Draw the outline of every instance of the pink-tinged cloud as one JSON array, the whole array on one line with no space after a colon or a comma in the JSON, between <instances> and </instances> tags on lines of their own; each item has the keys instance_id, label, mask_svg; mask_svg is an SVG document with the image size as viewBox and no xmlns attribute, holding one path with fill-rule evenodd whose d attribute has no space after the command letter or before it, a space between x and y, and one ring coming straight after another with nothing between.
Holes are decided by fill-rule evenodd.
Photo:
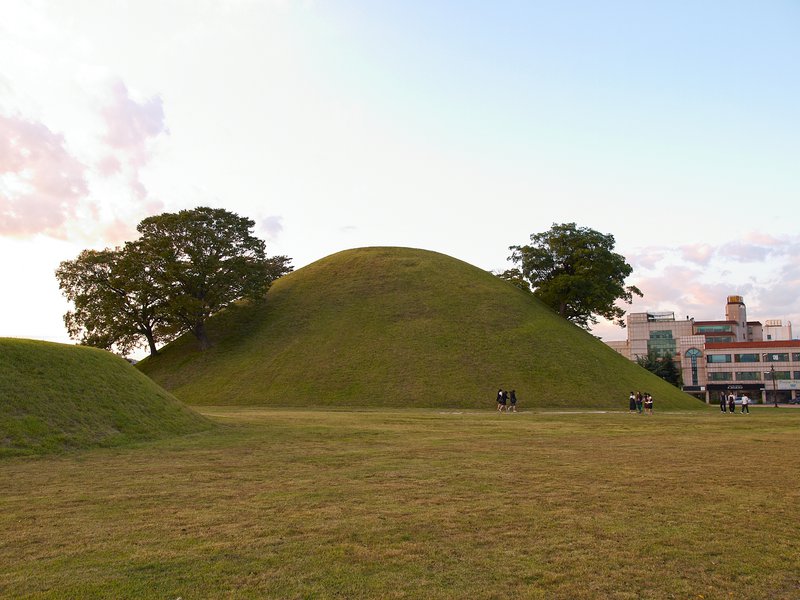
<instances>
[{"instance_id":1,"label":"pink-tinged cloud","mask_svg":"<svg viewBox=\"0 0 800 600\"><path fill-rule=\"evenodd\" d=\"M141 171L152 158L152 142L161 135L167 133L162 99L158 95L140 102L131 97L128 89L122 81L117 80L111 84L109 101L101 112L105 127L105 133L102 140L109 152L96 165L97 172L108 178L121 175L134 199L142 202L148 198L148 191L141 179Z\"/></svg>"},{"instance_id":2,"label":"pink-tinged cloud","mask_svg":"<svg viewBox=\"0 0 800 600\"><path fill-rule=\"evenodd\" d=\"M637 298L632 306L625 309L630 312L665 311L675 312L676 318L693 317L700 320L724 319L724 306L728 295L751 295L756 287L751 283L735 282L710 282L705 271L697 269L673 266L664 269L659 275L640 279L635 282L644 294L644 298Z\"/></svg>"},{"instance_id":3,"label":"pink-tinged cloud","mask_svg":"<svg viewBox=\"0 0 800 600\"><path fill-rule=\"evenodd\" d=\"M762 246L773 246L780 245L782 242L778 239L766 233L756 232L751 231L745 234L742 239L746 242L749 243Z\"/></svg>"},{"instance_id":4,"label":"pink-tinged cloud","mask_svg":"<svg viewBox=\"0 0 800 600\"><path fill-rule=\"evenodd\" d=\"M680 247L681 257L686 261L700 265L707 265L714 256L716 251L714 247L706 244L691 244Z\"/></svg>"},{"instance_id":5,"label":"pink-tinged cloud","mask_svg":"<svg viewBox=\"0 0 800 600\"><path fill-rule=\"evenodd\" d=\"M23 237L43 233L57 237L65 237L65 224L76 215L79 206L88 194L85 166L69 153L63 136L52 131L42 123L26 120L20 117L0 115L0 234Z\"/></svg>"},{"instance_id":6,"label":"pink-tinged cloud","mask_svg":"<svg viewBox=\"0 0 800 600\"><path fill-rule=\"evenodd\" d=\"M135 198L139 200L144 200L148 197L148 192L146 188L135 175L130 178L128 184L130 189Z\"/></svg>"},{"instance_id":7,"label":"pink-tinged cloud","mask_svg":"<svg viewBox=\"0 0 800 600\"><path fill-rule=\"evenodd\" d=\"M723 259L731 259L743 262L762 262L783 257L794 259L800 252L800 234L777 237L756 232L751 232L744 235L741 240L732 241L720 247L718 251L719 257Z\"/></svg>"},{"instance_id":8,"label":"pink-tinged cloud","mask_svg":"<svg viewBox=\"0 0 800 600\"><path fill-rule=\"evenodd\" d=\"M137 204L130 204L127 211L117 207L111 214L113 218L103 221L102 227L99 231L99 236L105 243L113 245L121 245L125 242L136 239L139 235L136 229L137 224L143 217L158 214L164 211L164 204L160 201L152 198L148 198L141 203Z\"/></svg>"},{"instance_id":9,"label":"pink-tinged cloud","mask_svg":"<svg viewBox=\"0 0 800 600\"><path fill-rule=\"evenodd\" d=\"M782 265L774 280L767 285L761 287L759 294L759 303L768 313L764 318L779 318L784 315L800 314L800 265L795 261L791 261ZM796 323L800 328L800 320Z\"/></svg>"},{"instance_id":10,"label":"pink-tinged cloud","mask_svg":"<svg viewBox=\"0 0 800 600\"><path fill-rule=\"evenodd\" d=\"M99 173L105 177L109 177L121 172L122 166L118 158L112 155L107 155L96 164L96 167Z\"/></svg>"},{"instance_id":11,"label":"pink-tinged cloud","mask_svg":"<svg viewBox=\"0 0 800 600\"><path fill-rule=\"evenodd\" d=\"M127 222L119 219L116 219L104 228L102 232L103 239L116 245L121 245L126 241L134 240L138 235L136 228L136 223Z\"/></svg>"},{"instance_id":12,"label":"pink-tinged cloud","mask_svg":"<svg viewBox=\"0 0 800 600\"><path fill-rule=\"evenodd\" d=\"M700 276L700 271L674 266L664 268L658 275L637 279L635 283L643 293L644 298L636 298L634 312L644 312L648 310L662 311L682 310L680 307L682 302L686 302L687 296L693 293L695 283Z\"/></svg>"},{"instance_id":13,"label":"pink-tinged cloud","mask_svg":"<svg viewBox=\"0 0 800 600\"><path fill-rule=\"evenodd\" d=\"M627 255L626 260L633 266L634 270L641 268L650 270L655 268L666 256L666 252L661 248L641 248L634 254Z\"/></svg>"},{"instance_id":14,"label":"pink-tinged cloud","mask_svg":"<svg viewBox=\"0 0 800 600\"><path fill-rule=\"evenodd\" d=\"M763 262L780 247L776 246L768 246L757 244L748 243L743 241L736 241L725 244L719 248L718 253L719 257L724 260L733 260L739 262Z\"/></svg>"},{"instance_id":15,"label":"pink-tinged cloud","mask_svg":"<svg viewBox=\"0 0 800 600\"><path fill-rule=\"evenodd\" d=\"M137 167L143 167L150 159L148 141L166 132L165 119L162 100L157 95L140 103L131 98L128 89L122 81L117 81L112 84L110 103L101 111L107 128L104 140L113 150L121 151L131 163Z\"/></svg>"},{"instance_id":16,"label":"pink-tinged cloud","mask_svg":"<svg viewBox=\"0 0 800 600\"><path fill-rule=\"evenodd\" d=\"M800 235L774 237L757 233L745 235L741 238L718 247L698 245L663 250L663 261L644 272L635 270L630 282L638 286L644 294L644 298L635 298L632 305L620 305L626 312L671 311L680 319L690 316L698 320L721 320L725 318L725 304L728 295L742 295L748 308L748 318L755 321L776 318L791 321L795 326L794 335L800 335L800 262L796 258L800 253ZM624 330L616 330L607 323L593 331L609 339L625 339ZM636 257L658 256L659 248L645 248ZM643 262L638 259L634 266Z\"/></svg>"},{"instance_id":17,"label":"pink-tinged cloud","mask_svg":"<svg viewBox=\"0 0 800 600\"><path fill-rule=\"evenodd\" d=\"M160 200L153 198L148 198L148 200L144 203L143 207L145 211L148 216L158 214L164 211L165 207L164 203Z\"/></svg>"}]
</instances>

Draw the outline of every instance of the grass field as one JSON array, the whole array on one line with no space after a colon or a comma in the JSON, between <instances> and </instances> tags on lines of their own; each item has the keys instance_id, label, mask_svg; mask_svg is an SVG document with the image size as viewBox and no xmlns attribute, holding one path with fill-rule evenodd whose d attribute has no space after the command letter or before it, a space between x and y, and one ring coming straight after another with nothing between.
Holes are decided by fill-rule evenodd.
<instances>
[{"instance_id":1,"label":"grass field","mask_svg":"<svg viewBox=\"0 0 800 600\"><path fill-rule=\"evenodd\" d=\"M711 411L630 415L625 412L522 412L512 416L487 410L386 409L341 411L206 407L202 412L224 426L211 431L125 448L106 448L53 456L8 458L0 462L0 597L59 598L564 598L799 598L800 591L800 410L755 407L751 415L724 415Z\"/></svg>"}]
</instances>

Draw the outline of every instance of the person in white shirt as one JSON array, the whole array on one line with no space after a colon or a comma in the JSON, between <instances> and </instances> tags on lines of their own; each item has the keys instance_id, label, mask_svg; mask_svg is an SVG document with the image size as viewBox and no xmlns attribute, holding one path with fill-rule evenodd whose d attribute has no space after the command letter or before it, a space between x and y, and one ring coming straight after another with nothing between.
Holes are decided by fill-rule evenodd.
<instances>
[{"instance_id":1,"label":"person in white shirt","mask_svg":"<svg viewBox=\"0 0 800 600\"><path fill-rule=\"evenodd\" d=\"M748 413L749 415L749 398L745 392L742 397L742 407L741 412L744 413Z\"/></svg>"}]
</instances>

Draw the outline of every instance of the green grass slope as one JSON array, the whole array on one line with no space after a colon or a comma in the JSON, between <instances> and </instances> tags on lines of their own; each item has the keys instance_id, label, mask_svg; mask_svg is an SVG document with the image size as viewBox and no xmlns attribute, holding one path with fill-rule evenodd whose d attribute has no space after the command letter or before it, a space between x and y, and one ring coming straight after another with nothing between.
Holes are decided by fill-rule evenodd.
<instances>
[{"instance_id":1,"label":"green grass slope","mask_svg":"<svg viewBox=\"0 0 800 600\"><path fill-rule=\"evenodd\" d=\"M0 338L0 456L34 454L121 444L199 431L210 428L210 422L184 405L121 358L97 349L29 340Z\"/></svg>"},{"instance_id":2,"label":"green grass slope","mask_svg":"<svg viewBox=\"0 0 800 600\"><path fill-rule=\"evenodd\" d=\"M140 369L185 402L198 405L245 404L254 405L468 407L492 407L498 387L517 390L520 408L626 408L630 390L648 391L654 396L656 409L701 407L700 403L614 352L599 340L558 316L529 294L472 265L438 253L404 248L364 248L338 252L275 281L264 304L235 306L209 321L208 329L214 346L202 353L189 335L167 346L160 355L138 363Z\"/></svg>"}]
</instances>

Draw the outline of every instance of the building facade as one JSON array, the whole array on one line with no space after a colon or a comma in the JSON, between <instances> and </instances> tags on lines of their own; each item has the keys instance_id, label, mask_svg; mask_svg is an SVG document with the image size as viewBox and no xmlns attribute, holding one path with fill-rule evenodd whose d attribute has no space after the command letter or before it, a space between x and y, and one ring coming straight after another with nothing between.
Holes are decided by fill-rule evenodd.
<instances>
[{"instance_id":1,"label":"building facade","mask_svg":"<svg viewBox=\"0 0 800 600\"><path fill-rule=\"evenodd\" d=\"M684 390L709 402L717 400L720 394L734 393L738 395L745 393L756 402L766 403L796 401L800 398L800 340L792 340L791 322L784 326L781 320L748 321L745 303L741 296L728 296L725 310L725 319L717 321L696 321L688 316L684 319L676 319L673 312L630 313L627 318L628 340L606 342L611 347L632 361L654 352L663 357L670 357L680 365Z\"/></svg>"}]
</instances>

